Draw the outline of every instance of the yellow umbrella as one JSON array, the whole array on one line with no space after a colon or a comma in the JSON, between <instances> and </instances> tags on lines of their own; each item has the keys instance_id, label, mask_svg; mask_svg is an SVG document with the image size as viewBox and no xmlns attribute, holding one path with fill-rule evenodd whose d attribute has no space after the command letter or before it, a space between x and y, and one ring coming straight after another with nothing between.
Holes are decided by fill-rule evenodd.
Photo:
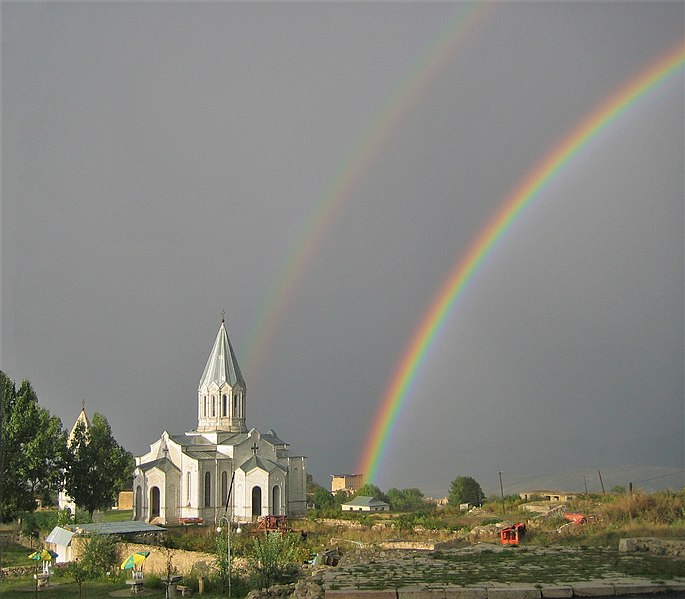
<instances>
[{"instance_id":1,"label":"yellow umbrella","mask_svg":"<svg viewBox=\"0 0 685 599\"><path fill-rule=\"evenodd\" d=\"M120 569L124 570L127 569L131 569L143 563L147 557L151 553L148 551L142 551L133 553L121 564Z\"/></svg>"},{"instance_id":2,"label":"yellow umbrella","mask_svg":"<svg viewBox=\"0 0 685 599\"><path fill-rule=\"evenodd\" d=\"M53 551L45 549L41 549L43 550L38 550L29 555L28 558L37 561L51 561L59 555Z\"/></svg>"}]
</instances>

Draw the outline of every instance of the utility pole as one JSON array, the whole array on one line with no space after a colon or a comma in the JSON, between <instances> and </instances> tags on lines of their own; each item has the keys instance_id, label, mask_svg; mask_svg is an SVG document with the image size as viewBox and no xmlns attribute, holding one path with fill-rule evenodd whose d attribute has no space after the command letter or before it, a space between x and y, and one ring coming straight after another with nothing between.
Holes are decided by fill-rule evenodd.
<instances>
[{"instance_id":1,"label":"utility pole","mask_svg":"<svg viewBox=\"0 0 685 599\"><path fill-rule=\"evenodd\" d=\"M602 490L602 494L605 495L607 495L606 494L602 478L600 470L599 469L597 470L598 474L600 483Z\"/></svg>"},{"instance_id":2,"label":"utility pole","mask_svg":"<svg viewBox=\"0 0 685 599\"><path fill-rule=\"evenodd\" d=\"M505 513L506 512L505 507L502 478L502 470L497 473L499 474L499 478L501 494L502 508L503 506L503 513Z\"/></svg>"}]
</instances>

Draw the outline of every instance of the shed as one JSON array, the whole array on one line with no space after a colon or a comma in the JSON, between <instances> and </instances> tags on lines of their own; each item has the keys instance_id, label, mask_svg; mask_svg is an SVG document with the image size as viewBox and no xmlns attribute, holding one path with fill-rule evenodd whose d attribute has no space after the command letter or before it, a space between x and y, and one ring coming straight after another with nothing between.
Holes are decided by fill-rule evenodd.
<instances>
[{"instance_id":1,"label":"shed","mask_svg":"<svg viewBox=\"0 0 685 599\"><path fill-rule=\"evenodd\" d=\"M56 563L70 562L79 557L79 550L74 551L73 537L86 536L93 533L104 535L115 535L124 537L131 541L145 542L145 537L150 534L158 534L167 530L161 527L137 521L121 521L119 522L106 522L89 524L69 525L65 527L55 526L45 540L48 548L54 551L59 555L55 559Z\"/></svg>"},{"instance_id":2,"label":"shed","mask_svg":"<svg viewBox=\"0 0 685 599\"><path fill-rule=\"evenodd\" d=\"M76 533L56 525L46 538L45 541L49 549L53 550L57 555L54 562L59 563L69 562L72 561L72 539L75 534Z\"/></svg>"},{"instance_id":3,"label":"shed","mask_svg":"<svg viewBox=\"0 0 685 599\"><path fill-rule=\"evenodd\" d=\"M342 511L382 512L383 510L385 512L389 511L389 504L374 497L364 496L358 496L353 499L341 505Z\"/></svg>"}]
</instances>

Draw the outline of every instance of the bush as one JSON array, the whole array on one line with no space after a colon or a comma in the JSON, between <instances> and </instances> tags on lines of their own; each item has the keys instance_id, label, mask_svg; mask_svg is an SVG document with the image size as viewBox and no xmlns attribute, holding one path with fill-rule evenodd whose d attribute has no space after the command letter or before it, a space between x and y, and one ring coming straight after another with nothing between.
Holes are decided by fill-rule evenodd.
<instances>
[{"instance_id":1,"label":"bush","mask_svg":"<svg viewBox=\"0 0 685 599\"><path fill-rule=\"evenodd\" d=\"M630 521L636 521L641 523L660 524L672 524L685 519L685 492L676 493L671 491L662 491L651 494L637 493L630 496L624 496L605 506L604 511L607 521L611 523L624 523Z\"/></svg>"},{"instance_id":2,"label":"bush","mask_svg":"<svg viewBox=\"0 0 685 599\"><path fill-rule=\"evenodd\" d=\"M105 575L109 572L116 571L118 560L117 544L114 538L109 536L93 534L86 544L82 561L83 566L88 572L90 577L94 578Z\"/></svg>"},{"instance_id":3,"label":"bush","mask_svg":"<svg viewBox=\"0 0 685 599\"><path fill-rule=\"evenodd\" d=\"M270 532L254 538L248 561L250 565L255 583L261 588L265 588L277 583L288 582L295 576L297 569L293 563L296 558L295 536L291 534L283 535L277 532Z\"/></svg>"}]
</instances>

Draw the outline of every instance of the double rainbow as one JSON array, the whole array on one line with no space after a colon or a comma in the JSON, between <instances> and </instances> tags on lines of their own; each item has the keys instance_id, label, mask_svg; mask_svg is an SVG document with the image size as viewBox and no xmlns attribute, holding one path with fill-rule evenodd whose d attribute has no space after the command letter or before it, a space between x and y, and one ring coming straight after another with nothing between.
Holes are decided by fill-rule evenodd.
<instances>
[{"instance_id":1,"label":"double rainbow","mask_svg":"<svg viewBox=\"0 0 685 599\"><path fill-rule=\"evenodd\" d=\"M521 213L565 166L602 131L636 103L681 70L685 62L685 43L681 42L631 79L597 107L552 148L505 199L487 224L459 259L420 320L386 388L358 464L358 472L364 473L365 482L374 482L402 408L431 346L445 321L483 261Z\"/></svg>"},{"instance_id":2,"label":"double rainbow","mask_svg":"<svg viewBox=\"0 0 685 599\"><path fill-rule=\"evenodd\" d=\"M345 206L345 202L357 187L387 144L407 113L413 108L442 70L447 66L454 55L472 36L494 8L491 3L465 3L460 5L436 38L418 58L378 111L328 185L320 201L311 213L300 234L296 238L292 248L271 287L248 335L244 372L257 372L271 343L276 331L306 274L319 255L319 249L332 225Z\"/></svg>"}]
</instances>

